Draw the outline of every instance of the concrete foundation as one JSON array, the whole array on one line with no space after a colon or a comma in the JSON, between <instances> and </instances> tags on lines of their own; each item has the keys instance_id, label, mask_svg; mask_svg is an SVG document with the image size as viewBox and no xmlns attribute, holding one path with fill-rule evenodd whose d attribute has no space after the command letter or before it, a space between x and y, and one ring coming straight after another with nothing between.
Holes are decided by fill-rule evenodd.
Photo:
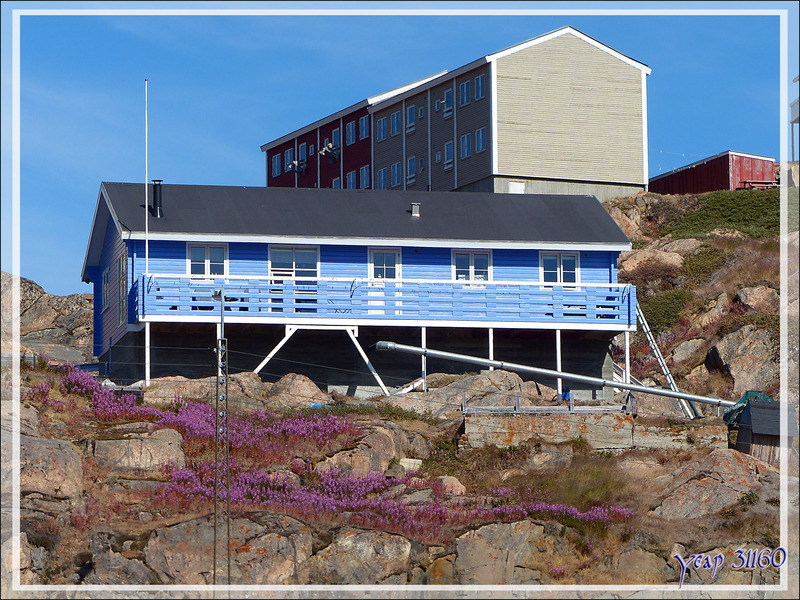
<instances>
[{"instance_id":1,"label":"concrete foundation","mask_svg":"<svg viewBox=\"0 0 800 600\"><path fill-rule=\"evenodd\" d=\"M675 424L639 418L623 414L594 414L489 415L483 414L465 416L465 431L459 445L468 448L480 448L489 445L504 447L521 444L534 437L537 441L558 444L582 437L593 450L619 452L635 448L675 450L696 447L727 448L727 426L720 418L703 419L700 423Z\"/></svg>"}]
</instances>

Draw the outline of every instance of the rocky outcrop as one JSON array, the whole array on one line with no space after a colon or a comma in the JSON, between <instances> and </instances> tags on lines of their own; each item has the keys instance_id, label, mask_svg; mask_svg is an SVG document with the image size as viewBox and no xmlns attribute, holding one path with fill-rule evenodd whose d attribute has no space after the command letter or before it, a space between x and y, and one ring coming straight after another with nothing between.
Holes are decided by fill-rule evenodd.
<instances>
[{"instance_id":1,"label":"rocky outcrop","mask_svg":"<svg viewBox=\"0 0 800 600\"><path fill-rule=\"evenodd\" d=\"M310 529L295 519L280 515L266 515L261 523L243 518L231 519L231 584L269 585L276 584L308 584L308 561L312 551L312 537ZM169 527L155 530L151 535L144 549L147 564L155 573L161 583L206 585L212 583L213 547L214 532L212 520L202 518Z\"/></svg>"},{"instance_id":2,"label":"rocky outcrop","mask_svg":"<svg viewBox=\"0 0 800 600\"><path fill-rule=\"evenodd\" d=\"M644 264L650 262L660 266L674 269L677 271L681 269L683 265L683 257L678 252L660 251L647 248L628 252L621 252L619 260L619 265L620 275L631 273Z\"/></svg>"},{"instance_id":3,"label":"rocky outcrop","mask_svg":"<svg viewBox=\"0 0 800 600\"><path fill-rule=\"evenodd\" d=\"M290 410L306 408L313 404L326 404L331 402L331 396L321 391L313 381L304 375L293 373L289 373L271 386L266 397L266 404L269 408L281 410Z\"/></svg>"},{"instance_id":4,"label":"rocky outcrop","mask_svg":"<svg viewBox=\"0 0 800 600\"><path fill-rule=\"evenodd\" d=\"M750 287L741 288L735 297L735 301L747 308L759 312L778 312L780 301L780 297L777 291L769 287L761 285Z\"/></svg>"},{"instance_id":5,"label":"rocky outcrop","mask_svg":"<svg viewBox=\"0 0 800 600\"><path fill-rule=\"evenodd\" d=\"M182 437L180 433L172 429L162 429L147 433L128 433L118 439L97 439L87 447L87 455L93 458L101 465L118 470L156 470L163 466L174 465L178 467L184 467L186 463L185 457L182 447Z\"/></svg>"},{"instance_id":6,"label":"rocky outcrop","mask_svg":"<svg viewBox=\"0 0 800 600\"><path fill-rule=\"evenodd\" d=\"M67 441L20 435L20 491L22 495L37 494L54 499L76 499L83 493L83 470L80 456L73 446Z\"/></svg>"},{"instance_id":7,"label":"rocky outcrop","mask_svg":"<svg viewBox=\"0 0 800 600\"><path fill-rule=\"evenodd\" d=\"M709 350L705 363L708 369L726 372L734 378L733 396L738 398L747 390L764 389L779 376L778 345L776 341L768 330L759 329L752 325L747 325L727 335Z\"/></svg>"},{"instance_id":8,"label":"rocky outcrop","mask_svg":"<svg viewBox=\"0 0 800 600\"><path fill-rule=\"evenodd\" d=\"M719 512L737 504L740 498L759 484L760 478L770 473L774 473L774 469L757 459L732 449L720 448L711 452L705 460L698 464L691 464L676 472L664 493L661 502L652 512L669 520L692 518Z\"/></svg>"},{"instance_id":9,"label":"rocky outcrop","mask_svg":"<svg viewBox=\"0 0 800 600\"><path fill-rule=\"evenodd\" d=\"M682 362L689 359L705 345L705 340L697 338L694 339L686 340L674 348L672 352L671 357L674 362Z\"/></svg>"},{"instance_id":10,"label":"rocky outcrop","mask_svg":"<svg viewBox=\"0 0 800 600\"><path fill-rule=\"evenodd\" d=\"M722 292L713 299L706 303L702 312L695 317L695 321L700 328L704 328L720 320L724 315L730 306L730 302L726 293Z\"/></svg>"},{"instance_id":11,"label":"rocky outcrop","mask_svg":"<svg viewBox=\"0 0 800 600\"><path fill-rule=\"evenodd\" d=\"M180 398L211 402L215 400L217 376L196 379L192 379L181 376L172 376L152 380L151 384L144 392L144 402L148 404L159 404L168 403ZM257 374L250 372L231 374L228 379L228 401L231 408L250 410L262 407L264 400L273 384L262 382Z\"/></svg>"},{"instance_id":12,"label":"rocky outcrop","mask_svg":"<svg viewBox=\"0 0 800 600\"><path fill-rule=\"evenodd\" d=\"M45 292L41 286L26 278L19 278L20 290L20 342L23 352L27 349L57 361L78 363L91 361L93 349L93 300L91 294L74 294L66 296L57 296ZM12 306L11 298L13 278L11 274L2 271L2 328L5 333L11 331ZM9 353L11 340L4 335L2 353Z\"/></svg>"},{"instance_id":13,"label":"rocky outcrop","mask_svg":"<svg viewBox=\"0 0 800 600\"><path fill-rule=\"evenodd\" d=\"M412 543L404 537L383 532L346 529L339 533L331 544L314 555L309 561L310 584L376 584L397 573L404 573L411 568Z\"/></svg>"},{"instance_id":14,"label":"rocky outcrop","mask_svg":"<svg viewBox=\"0 0 800 600\"><path fill-rule=\"evenodd\" d=\"M546 534L544 524L528 521L488 525L467 533L456 540L456 558L454 562L454 571L460 585L491 584L536 584L549 582L549 573L543 571L547 563L566 552L566 543L557 538Z\"/></svg>"}]
</instances>

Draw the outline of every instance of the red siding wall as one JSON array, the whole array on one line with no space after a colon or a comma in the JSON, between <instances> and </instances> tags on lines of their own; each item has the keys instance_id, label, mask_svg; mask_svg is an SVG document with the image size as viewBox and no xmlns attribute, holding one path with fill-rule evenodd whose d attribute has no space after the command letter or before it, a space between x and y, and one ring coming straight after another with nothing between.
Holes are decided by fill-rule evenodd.
<instances>
[{"instance_id":1,"label":"red siding wall","mask_svg":"<svg viewBox=\"0 0 800 600\"><path fill-rule=\"evenodd\" d=\"M732 153L726 153L720 156L714 157L698 164L692 165L659 178L650 180L649 191L664 194L695 194L718 190L735 190L743 186L742 182L746 180L754 180L765 181L774 179L774 161L766 158L743 156Z\"/></svg>"}]
</instances>

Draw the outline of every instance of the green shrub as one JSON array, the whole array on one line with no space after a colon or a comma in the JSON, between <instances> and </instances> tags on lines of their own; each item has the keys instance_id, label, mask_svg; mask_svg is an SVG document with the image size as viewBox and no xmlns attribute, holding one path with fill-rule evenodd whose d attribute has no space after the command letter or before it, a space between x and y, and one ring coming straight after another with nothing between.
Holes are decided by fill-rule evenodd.
<instances>
[{"instance_id":1,"label":"green shrub","mask_svg":"<svg viewBox=\"0 0 800 600\"><path fill-rule=\"evenodd\" d=\"M686 304L693 300L694 296L692 291L684 286L652 296L643 298L639 300L644 315L652 331L657 334L672 328L680 316Z\"/></svg>"},{"instance_id":2,"label":"green shrub","mask_svg":"<svg viewBox=\"0 0 800 600\"><path fill-rule=\"evenodd\" d=\"M684 261L683 270L685 277L693 284L698 284L706 282L712 275L728 263L729 254L722 249L711 247L704 247L696 253L685 257Z\"/></svg>"},{"instance_id":3,"label":"green shrub","mask_svg":"<svg viewBox=\"0 0 800 600\"><path fill-rule=\"evenodd\" d=\"M759 329L767 329L777 341L780 330L780 315L764 313L753 312L742 314L731 312L726 315L719 324L719 334L723 336L727 335L747 325L752 325Z\"/></svg>"},{"instance_id":4,"label":"green shrub","mask_svg":"<svg viewBox=\"0 0 800 600\"><path fill-rule=\"evenodd\" d=\"M700 197L698 209L692 211L687 211L675 219L667 221L662 228L662 234L670 233L676 238L704 237L717 228L733 229L741 232L749 237L760 238L777 236L780 232L780 201L779 188L766 190L713 191Z\"/></svg>"}]
</instances>

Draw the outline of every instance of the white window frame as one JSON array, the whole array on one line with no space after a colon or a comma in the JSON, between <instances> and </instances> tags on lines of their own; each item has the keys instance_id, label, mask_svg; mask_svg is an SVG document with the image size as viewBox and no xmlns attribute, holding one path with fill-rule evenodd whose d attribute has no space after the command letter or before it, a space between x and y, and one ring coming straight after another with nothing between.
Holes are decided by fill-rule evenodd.
<instances>
[{"instance_id":1,"label":"white window frame","mask_svg":"<svg viewBox=\"0 0 800 600\"><path fill-rule=\"evenodd\" d=\"M314 250L316 254L316 274L313 278L320 278L320 246L316 245L297 245L275 244L269 244L268 253L268 273L270 279L306 279L309 277L296 275L296 261L293 257L293 262L292 275L286 275L282 273L275 273L273 269L272 260L272 250L290 250L294 251L301 250L305 251Z\"/></svg>"},{"instance_id":2,"label":"white window frame","mask_svg":"<svg viewBox=\"0 0 800 600\"><path fill-rule=\"evenodd\" d=\"M481 127L475 131L475 153L477 154L486 151L486 127Z\"/></svg>"},{"instance_id":3,"label":"white window frame","mask_svg":"<svg viewBox=\"0 0 800 600\"><path fill-rule=\"evenodd\" d=\"M444 161L444 169L449 170L453 168L454 162L454 153L453 140L448 140L450 141L445 142L443 155ZM450 158L447 157L449 153Z\"/></svg>"},{"instance_id":4,"label":"white window frame","mask_svg":"<svg viewBox=\"0 0 800 600\"><path fill-rule=\"evenodd\" d=\"M347 189L357 189L357 175L355 170L347 172L345 183Z\"/></svg>"},{"instance_id":5,"label":"white window frame","mask_svg":"<svg viewBox=\"0 0 800 600\"><path fill-rule=\"evenodd\" d=\"M460 139L460 159L463 160L470 157L472 154L472 132L467 133L462 135Z\"/></svg>"},{"instance_id":6,"label":"white window frame","mask_svg":"<svg viewBox=\"0 0 800 600\"><path fill-rule=\"evenodd\" d=\"M354 120L346 123L346 145L350 145L356 142L356 121Z\"/></svg>"},{"instance_id":7,"label":"white window frame","mask_svg":"<svg viewBox=\"0 0 800 600\"><path fill-rule=\"evenodd\" d=\"M442 153L441 151L437 151L435 155L435 160L436 164L442 163L441 162L442 158Z\"/></svg>"},{"instance_id":8,"label":"white window frame","mask_svg":"<svg viewBox=\"0 0 800 600\"><path fill-rule=\"evenodd\" d=\"M300 144L299 143L298 152L298 156L299 160L303 161L307 159L308 154L307 150L307 146L305 142L304 142Z\"/></svg>"},{"instance_id":9,"label":"white window frame","mask_svg":"<svg viewBox=\"0 0 800 600\"><path fill-rule=\"evenodd\" d=\"M284 158L285 164L284 168L285 172L289 172L291 169L291 165L294 160L294 148L288 148L284 153Z\"/></svg>"},{"instance_id":10,"label":"white window frame","mask_svg":"<svg viewBox=\"0 0 800 600\"><path fill-rule=\"evenodd\" d=\"M450 118L453 114L453 90L449 88L444 91L443 106L443 118Z\"/></svg>"},{"instance_id":11,"label":"white window frame","mask_svg":"<svg viewBox=\"0 0 800 600\"><path fill-rule=\"evenodd\" d=\"M101 312L108 308L110 304L110 270L108 267L103 270L102 274L101 283Z\"/></svg>"},{"instance_id":12,"label":"white window frame","mask_svg":"<svg viewBox=\"0 0 800 600\"><path fill-rule=\"evenodd\" d=\"M402 182L402 166L401 162L396 162L391 165L391 176L390 187L392 188L400 186Z\"/></svg>"},{"instance_id":13,"label":"white window frame","mask_svg":"<svg viewBox=\"0 0 800 600\"><path fill-rule=\"evenodd\" d=\"M402 114L400 110L391 113L390 118L391 121L390 126L390 136L394 136L398 135L401 131L402 125Z\"/></svg>"},{"instance_id":14,"label":"white window frame","mask_svg":"<svg viewBox=\"0 0 800 600\"><path fill-rule=\"evenodd\" d=\"M380 190L384 190L388 189L388 171L386 167L385 167L377 171L376 184L376 189Z\"/></svg>"},{"instance_id":15,"label":"white window frame","mask_svg":"<svg viewBox=\"0 0 800 600\"><path fill-rule=\"evenodd\" d=\"M477 101L485 97L485 74L482 74L475 77L475 100Z\"/></svg>"},{"instance_id":16,"label":"white window frame","mask_svg":"<svg viewBox=\"0 0 800 600\"><path fill-rule=\"evenodd\" d=\"M453 249L451 252L451 280L459 282L464 282L474 284L482 284L493 281L493 254L492 250ZM456 280L456 254L467 254L470 256L469 279L465 280ZM488 255L488 271L486 280L475 279L474 255L483 254Z\"/></svg>"},{"instance_id":17,"label":"white window frame","mask_svg":"<svg viewBox=\"0 0 800 600\"><path fill-rule=\"evenodd\" d=\"M369 135L369 115L366 115L359 118L359 140L366 139Z\"/></svg>"},{"instance_id":18,"label":"white window frame","mask_svg":"<svg viewBox=\"0 0 800 600\"><path fill-rule=\"evenodd\" d=\"M369 189L370 183L370 169L369 165L364 165L359 170L359 183L361 189Z\"/></svg>"},{"instance_id":19,"label":"white window frame","mask_svg":"<svg viewBox=\"0 0 800 600\"><path fill-rule=\"evenodd\" d=\"M402 253L400 247L371 247L369 250L368 277L369 280L374 282L393 281L400 281L402 278L401 263ZM392 253L396 255L395 270L395 278L378 278L374 276L374 257L375 253L382 253L387 254Z\"/></svg>"},{"instance_id":20,"label":"white window frame","mask_svg":"<svg viewBox=\"0 0 800 600\"><path fill-rule=\"evenodd\" d=\"M464 106L469 104L471 99L470 80L467 80L459 84L459 106Z\"/></svg>"},{"instance_id":21,"label":"white window frame","mask_svg":"<svg viewBox=\"0 0 800 600\"><path fill-rule=\"evenodd\" d=\"M332 130L332 142L334 147L341 147L340 133L340 129L338 127Z\"/></svg>"},{"instance_id":22,"label":"white window frame","mask_svg":"<svg viewBox=\"0 0 800 600\"><path fill-rule=\"evenodd\" d=\"M332 189L341 189L341 181L340 177L335 177L332 181L331 185Z\"/></svg>"},{"instance_id":23,"label":"white window frame","mask_svg":"<svg viewBox=\"0 0 800 600\"><path fill-rule=\"evenodd\" d=\"M117 257L118 278L117 282L118 300L117 304L118 310L118 325L126 324L127 320L127 292L128 288L127 277L128 272L127 257L127 249L123 249L122 253Z\"/></svg>"},{"instance_id":24,"label":"white window frame","mask_svg":"<svg viewBox=\"0 0 800 600\"><path fill-rule=\"evenodd\" d=\"M579 285L581 280L580 273L580 252L575 252L539 251L539 281L544 286L560 285L566 287L575 287ZM544 260L545 256L553 256L557 257L558 263L558 269L557 273L558 281L554 282L546 282L544 279ZM575 282L563 282L563 256L570 256L575 258Z\"/></svg>"},{"instance_id":25,"label":"white window frame","mask_svg":"<svg viewBox=\"0 0 800 600\"><path fill-rule=\"evenodd\" d=\"M186 243L186 273L193 279L209 279L227 277L229 272L229 256L228 252L229 248L227 243ZM223 274L210 274L210 260L208 250L210 247L223 248ZM204 270L204 274L191 274L191 268L192 263L191 254L191 249L194 247L201 247L205 249Z\"/></svg>"},{"instance_id":26,"label":"white window frame","mask_svg":"<svg viewBox=\"0 0 800 600\"><path fill-rule=\"evenodd\" d=\"M417 170L417 163L416 156L411 156L407 158L406 179L406 184L412 184L415 182Z\"/></svg>"},{"instance_id":27,"label":"white window frame","mask_svg":"<svg viewBox=\"0 0 800 600\"><path fill-rule=\"evenodd\" d=\"M268 248L268 259L267 270L270 283L278 285L285 280L304 282L315 286L319 279L321 266L320 257L320 247L316 245L298 245L270 244ZM302 302L308 302L309 308L283 306L283 300L279 298L270 299L271 311L276 312L316 312L316 289L311 290L297 291L297 295L309 296L308 300L298 300L298 304ZM297 276L297 272L295 253L298 250L306 251L313 250L316 256L315 276ZM273 268L272 254L273 250L292 250L293 256L291 273L287 270L276 272ZM314 281L310 283L309 279Z\"/></svg>"},{"instance_id":28,"label":"white window frame","mask_svg":"<svg viewBox=\"0 0 800 600\"><path fill-rule=\"evenodd\" d=\"M272 176L275 177L279 176L281 173L281 153L279 152L272 156Z\"/></svg>"},{"instance_id":29,"label":"white window frame","mask_svg":"<svg viewBox=\"0 0 800 600\"><path fill-rule=\"evenodd\" d=\"M383 141L387 139L387 117L383 117L377 120L376 131L376 138L378 142Z\"/></svg>"},{"instance_id":30,"label":"white window frame","mask_svg":"<svg viewBox=\"0 0 800 600\"><path fill-rule=\"evenodd\" d=\"M406 133L412 133L415 129L415 122L416 110L415 105L411 105L406 108L406 128L405 126Z\"/></svg>"}]
</instances>

